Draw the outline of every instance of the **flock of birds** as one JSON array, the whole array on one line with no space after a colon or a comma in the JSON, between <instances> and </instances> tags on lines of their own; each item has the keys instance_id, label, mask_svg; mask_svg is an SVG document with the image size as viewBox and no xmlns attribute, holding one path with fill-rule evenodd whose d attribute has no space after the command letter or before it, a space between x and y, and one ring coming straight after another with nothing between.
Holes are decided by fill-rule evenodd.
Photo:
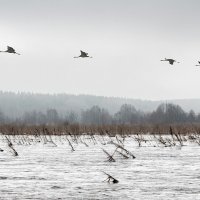
<instances>
[{"instance_id":1,"label":"flock of birds","mask_svg":"<svg viewBox=\"0 0 200 200\"><path fill-rule=\"evenodd\" d=\"M9 46L7 46L7 50L3 51L0 51L0 52L11 53L19 55L21 55L15 51L15 49ZM81 55L74 57L75 58L93 58L89 56L88 53L85 52L81 50L80 49ZM170 65L172 65L176 62L177 63L181 63L176 61L176 60L169 58L171 59L166 58L163 60L160 61L165 61L169 62ZM197 65L194 66L200 66L200 62L199 60Z\"/></svg>"},{"instance_id":2,"label":"flock of birds","mask_svg":"<svg viewBox=\"0 0 200 200\"><path fill-rule=\"evenodd\" d=\"M9 46L7 46L7 50L3 51L0 51L1 52L7 53L11 53L19 55L21 55L15 51L15 49ZM79 57L83 58L87 58L85 57L91 58L93 58L89 56L88 53L85 52L81 50L80 49L81 55L74 57L75 58L81 58Z\"/></svg>"}]
</instances>

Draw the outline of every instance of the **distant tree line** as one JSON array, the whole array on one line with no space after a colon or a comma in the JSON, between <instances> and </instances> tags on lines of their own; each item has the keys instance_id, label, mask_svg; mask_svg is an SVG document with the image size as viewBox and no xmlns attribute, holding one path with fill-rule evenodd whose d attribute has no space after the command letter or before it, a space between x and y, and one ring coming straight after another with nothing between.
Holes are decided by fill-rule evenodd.
<instances>
[{"instance_id":1,"label":"distant tree line","mask_svg":"<svg viewBox=\"0 0 200 200\"><path fill-rule=\"evenodd\" d=\"M108 111L113 117L120 109L123 104L128 104L133 105L137 110L141 110L145 113L155 111L158 106L162 103L166 102L161 101L152 101L136 99L132 99L113 97L109 97L86 95L81 95L59 94L46 94L28 93L20 92L16 93L12 92L6 92L0 91L0 110L10 119L23 118L25 113L30 113L34 111L37 113L41 112L41 113L46 115L47 110L51 109L55 109L60 117L62 118L70 114L71 110L78 115L80 120L82 111L91 110L92 106L96 105ZM188 113L192 108L195 112L200 112L200 99L184 99L180 100L172 100L167 102L179 105Z\"/></svg>"},{"instance_id":2,"label":"distant tree line","mask_svg":"<svg viewBox=\"0 0 200 200\"><path fill-rule=\"evenodd\" d=\"M83 110L80 114L74 111L69 112L65 114L60 115L56 109L47 109L46 112L38 111L25 112L22 116L14 118L10 118L0 111L0 124L14 124L37 125L57 125L61 124L63 125L74 124L97 125L103 125L122 124L126 125L145 124L156 124L189 123L200 123L200 114L197 114L192 110L186 113L180 106L172 104L160 104L155 111L149 112L145 112L136 109L133 105L128 104L124 104L120 107L119 111L114 114L110 114L107 110L98 106L93 106L89 109Z\"/></svg>"}]
</instances>

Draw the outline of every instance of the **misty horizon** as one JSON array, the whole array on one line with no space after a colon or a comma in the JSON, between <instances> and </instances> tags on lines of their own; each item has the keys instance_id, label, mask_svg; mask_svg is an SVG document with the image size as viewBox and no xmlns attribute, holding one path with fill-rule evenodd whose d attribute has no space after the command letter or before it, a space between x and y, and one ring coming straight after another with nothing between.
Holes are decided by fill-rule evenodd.
<instances>
[{"instance_id":1,"label":"misty horizon","mask_svg":"<svg viewBox=\"0 0 200 200\"><path fill-rule=\"evenodd\" d=\"M151 200L170 199L177 200L200 199L199 181L200 125L200 94L197 89L200 84L200 28L199 24L200 14L200 0L53 0L0 0L0 69L1 73L0 82L0 156L1 160L0 171L0 199L100 199L146 199Z\"/></svg>"},{"instance_id":2,"label":"misty horizon","mask_svg":"<svg viewBox=\"0 0 200 200\"><path fill-rule=\"evenodd\" d=\"M29 95L27 94L36 95L44 95L57 96L62 95L79 96L87 96L98 97L118 99L136 100L144 101L161 102L166 102L175 100L200 100L200 96L199 98L180 98L162 99L146 99L130 97L122 96L109 96L93 94L76 93L59 92L52 92L54 93L48 92L43 92L25 91L8 91L0 90L0 93L5 93L18 94L22 94Z\"/></svg>"},{"instance_id":3,"label":"misty horizon","mask_svg":"<svg viewBox=\"0 0 200 200\"><path fill-rule=\"evenodd\" d=\"M121 1L95 1L87 0L83 2L79 1L62 0L58 2L53 0L35 1L27 1L23 0L15 1L1 1L0 11L1 37L0 51L5 50L7 45L12 47L22 55L0 54L0 63L2 75L0 80L1 90L8 91L22 91L38 93L52 93L87 94L102 96L108 96L152 100L181 99L199 99L200 95L196 92L196 88L200 83L200 68L195 66L199 59L200 43L199 38L200 30L198 20L200 16L199 10L200 2L196 0L189 1L185 0L161 1L129 0L125 3ZM93 59L73 59L80 54L80 50L86 51ZM166 62L160 62L166 57L180 61L180 64L170 65Z\"/></svg>"},{"instance_id":4,"label":"misty horizon","mask_svg":"<svg viewBox=\"0 0 200 200\"><path fill-rule=\"evenodd\" d=\"M148 113L156 111L158 107L162 104L171 104L179 106L186 112L195 112L196 114L200 113L200 99L188 99L176 100L154 101L148 100L134 99L115 97L111 97L88 95L78 95L59 93L61 94L51 94L27 93L19 92L17 93L0 91L0 113L12 119L21 118L24 114L37 112L41 113L46 113L50 109L55 109L57 113L61 116L65 116L72 112L80 116L82 112L92 108L93 106L97 106L100 109L104 109L112 115L114 115L120 110L121 106L125 105L129 105L133 107L139 112Z\"/></svg>"}]
</instances>

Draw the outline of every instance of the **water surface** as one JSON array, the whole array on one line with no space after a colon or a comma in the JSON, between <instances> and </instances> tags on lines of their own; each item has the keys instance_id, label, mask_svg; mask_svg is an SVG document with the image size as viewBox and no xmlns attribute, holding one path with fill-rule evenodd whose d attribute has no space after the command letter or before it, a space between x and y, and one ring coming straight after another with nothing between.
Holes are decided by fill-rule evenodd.
<instances>
[{"instance_id":1,"label":"water surface","mask_svg":"<svg viewBox=\"0 0 200 200\"><path fill-rule=\"evenodd\" d=\"M14 199L18 200L29 199L53 199L137 199L160 200L164 199L183 200L193 200L200 199L200 164L199 160L200 150L199 146L195 144L188 144L180 148L179 146L173 147L164 147L161 145L156 145L149 143L145 146L139 147L132 138L127 138L125 142L125 147L135 155L137 159L125 159L119 155L114 156L116 162L107 162L107 158L102 149L103 148L110 153L114 152L115 146L109 143L109 137L105 138L105 145L101 144L102 139L97 136L97 143L95 143L85 135L84 138L85 144L78 142L78 144L70 140L75 150L72 152L67 140L61 137L54 137L53 140L57 146L47 142L35 142L34 136L30 144L20 144L18 139L12 139L14 147L19 154L16 158L12 153L7 144L6 140L1 140L0 144L0 148L4 149L4 152L0 152L0 199ZM109 173L114 177L119 180L119 184L110 184L104 181L107 177L102 171Z\"/></svg>"}]
</instances>

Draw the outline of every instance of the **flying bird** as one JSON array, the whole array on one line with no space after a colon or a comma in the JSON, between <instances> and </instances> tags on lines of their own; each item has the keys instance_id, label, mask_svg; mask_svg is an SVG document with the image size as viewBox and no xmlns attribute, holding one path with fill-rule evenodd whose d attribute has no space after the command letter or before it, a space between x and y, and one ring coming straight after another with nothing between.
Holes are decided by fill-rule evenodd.
<instances>
[{"instance_id":1,"label":"flying bird","mask_svg":"<svg viewBox=\"0 0 200 200\"><path fill-rule=\"evenodd\" d=\"M0 51L1 52L11 53L19 55L21 55L15 51L15 49L9 46L7 46L7 50L5 51Z\"/></svg>"},{"instance_id":2,"label":"flying bird","mask_svg":"<svg viewBox=\"0 0 200 200\"><path fill-rule=\"evenodd\" d=\"M181 62L177 62L177 61L173 59L168 59L166 58L163 60L160 61L168 61L171 66L172 64L173 66L174 62L180 63Z\"/></svg>"},{"instance_id":3,"label":"flying bird","mask_svg":"<svg viewBox=\"0 0 200 200\"><path fill-rule=\"evenodd\" d=\"M80 49L81 55L73 58L80 58L78 57L84 58L88 57L89 58L93 58L87 55L89 54L85 52L81 50Z\"/></svg>"}]
</instances>

